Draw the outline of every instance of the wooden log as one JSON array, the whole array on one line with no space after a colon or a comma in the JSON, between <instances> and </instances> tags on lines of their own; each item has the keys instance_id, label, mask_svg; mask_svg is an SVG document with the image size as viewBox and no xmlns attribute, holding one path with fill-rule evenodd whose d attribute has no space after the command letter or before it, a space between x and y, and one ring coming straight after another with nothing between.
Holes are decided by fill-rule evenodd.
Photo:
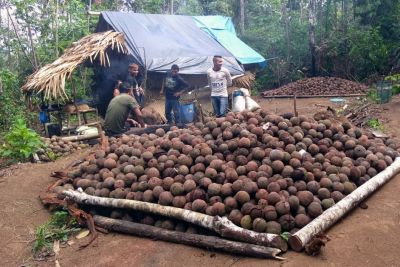
<instances>
[{"instance_id":1,"label":"wooden log","mask_svg":"<svg viewBox=\"0 0 400 267\"><path fill-rule=\"evenodd\" d=\"M79 141L93 139L98 138L100 135L97 133L91 133L89 134L83 135L69 136L60 138L64 141Z\"/></svg>"},{"instance_id":2,"label":"wooden log","mask_svg":"<svg viewBox=\"0 0 400 267\"><path fill-rule=\"evenodd\" d=\"M177 243L209 249L213 249L230 253L246 256L265 258L270 258L282 260L285 259L276 255L282 251L278 249L234 241L227 240L213 236L207 236L195 234L172 231L148 225L140 224L132 222L114 219L101 216L95 214L94 219L95 224L107 230L130 234L138 236Z\"/></svg>"},{"instance_id":3,"label":"wooden log","mask_svg":"<svg viewBox=\"0 0 400 267\"><path fill-rule=\"evenodd\" d=\"M153 133L159 128L161 128L165 130L165 131L169 131L172 126L173 126L175 125L171 125L165 124L167 125L150 125L145 128L132 128L123 134L129 135L132 134L136 135L140 135L145 133L150 134L148 133ZM174 126L177 126L179 128L185 128L187 127L183 124L178 124Z\"/></svg>"},{"instance_id":4,"label":"wooden log","mask_svg":"<svg viewBox=\"0 0 400 267\"><path fill-rule=\"evenodd\" d=\"M383 171L378 174L359 187L336 204L330 208L326 210L319 216L294 234L289 239L289 244L292 249L296 251L301 251L304 247L313 237L329 228L331 226L353 208L375 191L399 172L400 172L400 157L397 157L393 163Z\"/></svg>"},{"instance_id":5,"label":"wooden log","mask_svg":"<svg viewBox=\"0 0 400 267\"><path fill-rule=\"evenodd\" d=\"M116 208L132 209L135 210L159 215L185 221L208 229L216 232L222 236L228 238L244 242L248 242L254 244L278 248L283 251L287 251L287 244L280 235L265 233L259 233L238 227L225 217L211 216L205 214L179 208L139 201L124 199L119 199L99 197L89 195L80 191L66 190L62 193L76 202L82 204Z\"/></svg>"}]
</instances>

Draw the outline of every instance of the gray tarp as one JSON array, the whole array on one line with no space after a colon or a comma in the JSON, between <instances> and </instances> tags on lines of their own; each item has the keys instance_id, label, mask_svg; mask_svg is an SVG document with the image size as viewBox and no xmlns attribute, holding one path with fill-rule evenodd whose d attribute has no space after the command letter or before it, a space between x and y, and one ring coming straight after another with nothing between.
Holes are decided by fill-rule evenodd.
<instances>
[{"instance_id":1,"label":"gray tarp","mask_svg":"<svg viewBox=\"0 0 400 267\"><path fill-rule=\"evenodd\" d=\"M196 25L192 17L187 16L147 14L142 14L130 12L102 12L97 27L97 31L104 31L111 28L117 31L124 33L129 52L135 61L149 71L161 72L165 72L169 70L172 64L176 64L180 66L180 73L185 74L205 74L207 69L212 66L212 59L213 55L221 55L225 60L224 66L228 69L233 76L244 72L233 55L217 42L200 29Z\"/></svg>"}]
</instances>

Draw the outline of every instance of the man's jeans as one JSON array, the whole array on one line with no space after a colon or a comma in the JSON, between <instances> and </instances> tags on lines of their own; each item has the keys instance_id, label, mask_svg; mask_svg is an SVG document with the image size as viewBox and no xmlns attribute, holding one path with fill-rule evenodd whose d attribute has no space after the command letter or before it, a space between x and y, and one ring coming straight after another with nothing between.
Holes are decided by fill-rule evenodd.
<instances>
[{"instance_id":1,"label":"man's jeans","mask_svg":"<svg viewBox=\"0 0 400 267\"><path fill-rule=\"evenodd\" d=\"M166 98L165 109L165 113L168 124L174 124L180 123L180 104L178 99L170 99Z\"/></svg>"},{"instance_id":2,"label":"man's jeans","mask_svg":"<svg viewBox=\"0 0 400 267\"><path fill-rule=\"evenodd\" d=\"M228 97L218 96L211 96L212 104L216 117L225 117L227 112L228 106Z\"/></svg>"},{"instance_id":3,"label":"man's jeans","mask_svg":"<svg viewBox=\"0 0 400 267\"><path fill-rule=\"evenodd\" d=\"M134 95L137 102L140 106L140 108L143 108L144 106L144 95L140 94L139 95L135 94Z\"/></svg>"}]
</instances>

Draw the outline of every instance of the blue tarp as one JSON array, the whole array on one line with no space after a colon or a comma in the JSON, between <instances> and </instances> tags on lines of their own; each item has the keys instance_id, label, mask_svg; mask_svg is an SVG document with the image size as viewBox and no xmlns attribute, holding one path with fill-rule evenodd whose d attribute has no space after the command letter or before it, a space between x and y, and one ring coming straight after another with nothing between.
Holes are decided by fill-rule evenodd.
<instances>
[{"instance_id":1,"label":"blue tarp","mask_svg":"<svg viewBox=\"0 0 400 267\"><path fill-rule=\"evenodd\" d=\"M194 19L190 16L147 14L143 14L131 12L102 12L100 16L97 28L98 32L114 29L116 31L123 32L130 56L134 58L131 60L137 63L149 71L160 72L165 72L169 70L172 64L179 64L181 74L205 74L207 70L212 66L212 57L217 54L222 56L225 60L224 66L230 71L232 75L242 74L244 71L235 58L229 51L197 26Z\"/></svg>"},{"instance_id":2,"label":"blue tarp","mask_svg":"<svg viewBox=\"0 0 400 267\"><path fill-rule=\"evenodd\" d=\"M231 18L222 16L194 16L197 26L207 33L233 54L236 59L242 64L251 64L258 63L262 67L266 67L266 61L264 57L263 57L253 49L246 44L237 37L233 22L232 22Z\"/></svg>"}]
</instances>

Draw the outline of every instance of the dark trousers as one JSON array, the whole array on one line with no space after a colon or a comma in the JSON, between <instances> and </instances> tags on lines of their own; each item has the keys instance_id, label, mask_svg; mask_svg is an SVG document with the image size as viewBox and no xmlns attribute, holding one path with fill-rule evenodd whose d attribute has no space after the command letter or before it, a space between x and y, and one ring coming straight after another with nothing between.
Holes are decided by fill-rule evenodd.
<instances>
[{"instance_id":1,"label":"dark trousers","mask_svg":"<svg viewBox=\"0 0 400 267\"><path fill-rule=\"evenodd\" d=\"M140 106L142 109L144 106L144 95L140 94L139 95L135 94L134 95L137 102Z\"/></svg>"},{"instance_id":2,"label":"dark trousers","mask_svg":"<svg viewBox=\"0 0 400 267\"><path fill-rule=\"evenodd\" d=\"M211 96L211 99L214 112L216 117L225 117L227 112L228 106L228 97L218 96Z\"/></svg>"},{"instance_id":3,"label":"dark trousers","mask_svg":"<svg viewBox=\"0 0 400 267\"><path fill-rule=\"evenodd\" d=\"M166 98L165 109L165 113L168 124L174 124L180 123L180 106L179 99L172 99Z\"/></svg>"},{"instance_id":4,"label":"dark trousers","mask_svg":"<svg viewBox=\"0 0 400 267\"><path fill-rule=\"evenodd\" d=\"M105 135L107 135L109 137L118 137L122 135L124 133L130 130L131 126L127 121L125 124L124 130L121 132L116 132L109 129L104 129Z\"/></svg>"}]
</instances>

